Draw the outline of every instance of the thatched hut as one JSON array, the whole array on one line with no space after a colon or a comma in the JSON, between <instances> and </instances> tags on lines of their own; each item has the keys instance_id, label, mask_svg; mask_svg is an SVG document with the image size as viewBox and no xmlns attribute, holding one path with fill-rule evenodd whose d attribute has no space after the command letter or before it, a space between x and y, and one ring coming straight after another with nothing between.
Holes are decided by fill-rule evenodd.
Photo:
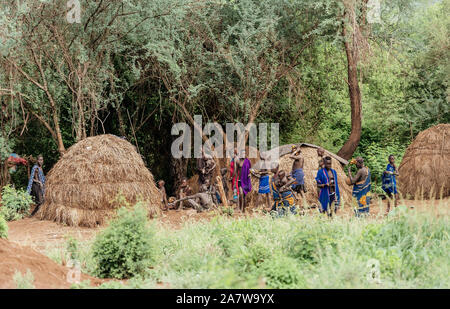
<instances>
[{"instance_id":1,"label":"thatched hut","mask_svg":"<svg viewBox=\"0 0 450 309\"><path fill-rule=\"evenodd\" d=\"M450 196L450 124L440 124L419 133L407 149L399 168L399 175L398 180L400 193L406 198L431 198L435 197L437 198Z\"/></svg>"},{"instance_id":2,"label":"thatched hut","mask_svg":"<svg viewBox=\"0 0 450 309\"><path fill-rule=\"evenodd\" d=\"M309 204L317 204L318 197L317 196L317 188L315 179L318 169L318 160L317 150L318 146L310 144L303 143L301 144L287 144L271 150L268 154L273 158L274 152L278 151L279 161L278 159L279 168L284 170L288 173L291 173L293 160L288 157L292 150L292 145L300 145L304 159L304 167L303 167L305 178L304 176L306 191L306 199ZM325 156L330 156L332 159L332 168L336 170L338 178L338 182L342 199L348 206L351 202L352 190L350 186L345 183L345 178L347 177L342 166L348 164L346 160L334 154L329 151L325 150ZM254 185L256 189L259 182L255 182Z\"/></svg>"},{"instance_id":3,"label":"thatched hut","mask_svg":"<svg viewBox=\"0 0 450 309\"><path fill-rule=\"evenodd\" d=\"M103 224L107 219L114 215L118 205L113 201L119 193L123 195L129 203L134 203L139 200L148 203L150 216L156 215L160 208L160 196L152 175L146 167L141 157L136 151L134 146L125 140L116 136L107 134L87 138L70 147L60 160L56 163L47 176L45 201L38 213L40 218L52 220L74 226L84 226L91 227Z\"/></svg>"}]
</instances>

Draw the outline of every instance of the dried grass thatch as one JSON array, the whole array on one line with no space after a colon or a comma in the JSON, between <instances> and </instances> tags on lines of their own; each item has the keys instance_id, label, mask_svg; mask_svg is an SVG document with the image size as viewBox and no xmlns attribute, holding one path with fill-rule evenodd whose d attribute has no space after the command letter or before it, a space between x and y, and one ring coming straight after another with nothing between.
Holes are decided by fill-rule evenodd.
<instances>
[{"instance_id":1,"label":"dried grass thatch","mask_svg":"<svg viewBox=\"0 0 450 309\"><path fill-rule=\"evenodd\" d=\"M150 215L153 216L160 212L160 196L152 175L146 167L141 157L136 151L134 146L125 140L110 134L86 138L70 147L48 174L46 186L45 201L38 213L40 218L52 220L74 226L84 226L91 227L102 224L115 213L116 203L112 202L120 192L131 204L139 200L148 203Z\"/></svg>"},{"instance_id":2,"label":"dried grass thatch","mask_svg":"<svg viewBox=\"0 0 450 309\"><path fill-rule=\"evenodd\" d=\"M399 176L398 180L400 193L407 198L430 198L437 197L437 198L450 196L450 166L449 162L450 156L450 124L440 124L419 133L412 143L407 149L399 168Z\"/></svg>"}]
</instances>

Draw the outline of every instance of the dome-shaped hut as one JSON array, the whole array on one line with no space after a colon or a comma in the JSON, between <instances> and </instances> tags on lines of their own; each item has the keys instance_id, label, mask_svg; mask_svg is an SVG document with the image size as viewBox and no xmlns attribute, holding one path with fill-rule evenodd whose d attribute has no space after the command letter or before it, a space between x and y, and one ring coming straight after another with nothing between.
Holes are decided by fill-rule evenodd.
<instances>
[{"instance_id":1,"label":"dome-shaped hut","mask_svg":"<svg viewBox=\"0 0 450 309\"><path fill-rule=\"evenodd\" d=\"M39 218L52 220L74 226L84 226L91 227L102 224L114 214L118 205L114 201L119 193L130 203L141 201L148 203L149 214L153 216L160 212L160 196L152 175L145 165L141 157L136 151L134 146L127 141L116 136L107 134L87 138L70 147L47 175L45 201L38 212Z\"/></svg>"},{"instance_id":2,"label":"dome-shaped hut","mask_svg":"<svg viewBox=\"0 0 450 309\"><path fill-rule=\"evenodd\" d=\"M430 198L435 197L437 198L450 196L450 124L440 124L419 133L407 149L399 168L399 175L398 180L400 193L406 198Z\"/></svg>"}]
</instances>

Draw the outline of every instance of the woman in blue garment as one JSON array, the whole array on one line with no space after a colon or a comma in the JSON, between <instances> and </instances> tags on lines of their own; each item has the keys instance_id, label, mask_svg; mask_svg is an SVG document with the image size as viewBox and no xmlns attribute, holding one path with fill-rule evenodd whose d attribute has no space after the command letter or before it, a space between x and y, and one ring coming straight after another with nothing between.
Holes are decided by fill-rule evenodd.
<instances>
[{"instance_id":1,"label":"woman in blue garment","mask_svg":"<svg viewBox=\"0 0 450 309\"><path fill-rule=\"evenodd\" d=\"M352 195L356 201L355 209L355 213L357 217L368 215L370 210L371 191L371 176L369 168L364 165L364 160L360 157L355 158L355 163L358 170L354 178L352 175L351 170L350 164L348 167L348 176L353 187Z\"/></svg>"},{"instance_id":2,"label":"woman in blue garment","mask_svg":"<svg viewBox=\"0 0 450 309\"><path fill-rule=\"evenodd\" d=\"M386 169L383 173L382 180L382 188L386 193L388 197L386 215L390 210L390 202L393 197L394 199L394 207L397 207L398 199L398 193L396 183L396 177L399 176L395 162L395 157L391 154L388 159L389 163L387 165Z\"/></svg>"},{"instance_id":3,"label":"woman in blue garment","mask_svg":"<svg viewBox=\"0 0 450 309\"><path fill-rule=\"evenodd\" d=\"M43 156L39 155L37 159L37 163L32 168L27 188L27 192L32 196L36 206L31 214L32 217L38 210L40 206L44 201L45 189L45 178L44 173L42 167L44 162L43 160Z\"/></svg>"},{"instance_id":4,"label":"woman in blue garment","mask_svg":"<svg viewBox=\"0 0 450 309\"><path fill-rule=\"evenodd\" d=\"M292 191L291 186L295 181L295 179L289 179L286 175L285 171L281 170L272 177L271 188L273 196L274 203L271 211L276 213L278 217L284 216L290 213L295 214L297 213L295 203L294 195Z\"/></svg>"},{"instance_id":5,"label":"woman in blue garment","mask_svg":"<svg viewBox=\"0 0 450 309\"><path fill-rule=\"evenodd\" d=\"M340 195L338 183L337 174L335 170L331 168L332 166L332 158L328 156L324 158L324 168L318 170L316 178L317 186L320 190L319 195L319 201L321 205L320 212L325 213L332 218L333 212L336 213L340 203Z\"/></svg>"}]
</instances>

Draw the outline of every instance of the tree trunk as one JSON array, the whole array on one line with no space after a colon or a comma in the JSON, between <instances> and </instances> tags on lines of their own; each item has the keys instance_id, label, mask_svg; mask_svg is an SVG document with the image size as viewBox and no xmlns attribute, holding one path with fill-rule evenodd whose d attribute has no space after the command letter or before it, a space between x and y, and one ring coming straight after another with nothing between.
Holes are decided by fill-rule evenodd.
<instances>
[{"instance_id":1,"label":"tree trunk","mask_svg":"<svg viewBox=\"0 0 450 309\"><path fill-rule=\"evenodd\" d=\"M125 127L125 125L123 119L121 108L120 104L116 109L119 123L119 131L121 135L122 136L126 136Z\"/></svg>"},{"instance_id":2,"label":"tree trunk","mask_svg":"<svg viewBox=\"0 0 450 309\"><path fill-rule=\"evenodd\" d=\"M341 157L347 160L351 159L360 141L362 129L362 114L361 95L358 81L357 70L357 61L356 48L353 43L354 36L352 34L350 43L348 40L345 25L343 27L343 35L345 39L344 44L347 58L348 76L348 84L351 109L351 133L348 139L337 154Z\"/></svg>"},{"instance_id":3,"label":"tree trunk","mask_svg":"<svg viewBox=\"0 0 450 309\"><path fill-rule=\"evenodd\" d=\"M172 157L171 158L171 176L174 181L173 186L173 195L176 196L176 194L181 184L181 183L187 172L188 159L184 158L177 159Z\"/></svg>"}]
</instances>

